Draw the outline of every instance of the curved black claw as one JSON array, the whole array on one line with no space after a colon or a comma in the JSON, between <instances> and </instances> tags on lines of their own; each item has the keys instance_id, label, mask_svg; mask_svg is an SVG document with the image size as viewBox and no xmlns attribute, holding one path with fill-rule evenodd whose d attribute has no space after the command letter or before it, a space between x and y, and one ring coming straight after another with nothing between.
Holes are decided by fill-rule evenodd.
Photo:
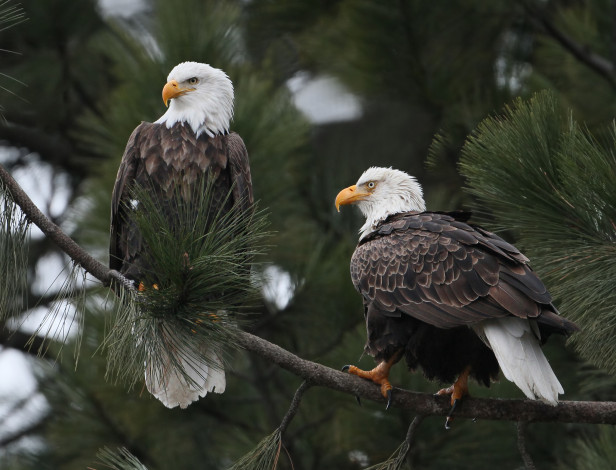
<instances>
[{"instance_id":1,"label":"curved black claw","mask_svg":"<svg viewBox=\"0 0 616 470\"><path fill-rule=\"evenodd\" d=\"M445 427L445 429L449 430L451 428L451 424L453 420L453 414L457 406L461 403L461 399L455 399L449 412L446 418Z\"/></svg>"},{"instance_id":2,"label":"curved black claw","mask_svg":"<svg viewBox=\"0 0 616 470\"><path fill-rule=\"evenodd\" d=\"M387 395L387 399L386 410L388 410L392 402L392 389L388 389L386 393Z\"/></svg>"},{"instance_id":3,"label":"curved black claw","mask_svg":"<svg viewBox=\"0 0 616 470\"><path fill-rule=\"evenodd\" d=\"M351 366L349 365L344 365L341 369L341 371L346 372L348 371ZM361 400L359 395L355 395L355 398L359 406L361 406Z\"/></svg>"}]
</instances>

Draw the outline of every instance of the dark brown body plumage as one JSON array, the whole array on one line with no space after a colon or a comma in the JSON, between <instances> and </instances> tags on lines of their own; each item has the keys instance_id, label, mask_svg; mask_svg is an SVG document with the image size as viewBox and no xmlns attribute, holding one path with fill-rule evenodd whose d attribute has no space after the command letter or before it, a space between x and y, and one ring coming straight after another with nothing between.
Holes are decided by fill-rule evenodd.
<instances>
[{"instance_id":1,"label":"dark brown body plumage","mask_svg":"<svg viewBox=\"0 0 616 470\"><path fill-rule=\"evenodd\" d=\"M512 316L536 320L543 342L552 333L568 334L578 328L559 315L546 288L528 265L528 259L513 246L494 234L467 224L468 214L422 213L409 212L391 216L358 244L351 261L351 274L354 285L363 296L368 336L366 351L380 360L387 360L398 350L403 349L410 369L421 367L428 378L451 383L466 367L471 366L471 376L487 386L498 375L499 367L494 354L474 332L471 326L483 320Z\"/></svg>"},{"instance_id":2,"label":"dark brown body plumage","mask_svg":"<svg viewBox=\"0 0 616 470\"><path fill-rule=\"evenodd\" d=\"M210 209L213 214L222 209L229 210L235 201L239 201L248 209L253 203L252 185L247 151L240 136L234 133L210 137L205 133L197 137L188 125L176 124L170 128L163 124L154 124L144 122L135 129L129 139L119 170L112 197L111 217L110 268L117 270L130 279L138 281L147 267L141 255L144 249L140 234L127 215L131 205L131 190L136 184L152 190L157 202L161 203L171 219L174 215L173 200L178 195L184 199L189 199L196 189L203 187L204 179L211 175L214 179L212 200ZM227 197L233 186L232 198Z\"/></svg>"}]
</instances>

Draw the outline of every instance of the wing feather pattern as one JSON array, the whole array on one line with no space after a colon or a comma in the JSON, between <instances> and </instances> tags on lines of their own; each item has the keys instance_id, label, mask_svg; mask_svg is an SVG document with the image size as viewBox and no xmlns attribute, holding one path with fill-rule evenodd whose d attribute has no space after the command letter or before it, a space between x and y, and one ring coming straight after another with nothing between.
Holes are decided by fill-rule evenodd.
<instances>
[{"instance_id":1,"label":"wing feather pattern","mask_svg":"<svg viewBox=\"0 0 616 470\"><path fill-rule=\"evenodd\" d=\"M528 259L513 246L492 233L476 227L445 213L424 213L400 213L383 222L374 233L360 242L351 260L351 276L356 289L363 295L364 301L388 316L400 316L401 312L438 328L453 328L476 323L483 320L511 315L521 318L539 318L545 311L547 323L553 322L558 313L546 288L528 265Z\"/></svg>"},{"instance_id":2,"label":"wing feather pattern","mask_svg":"<svg viewBox=\"0 0 616 470\"><path fill-rule=\"evenodd\" d=\"M188 126L177 124L169 128L162 124L141 123L129 138L119 169L112 196L111 219L110 268L118 270L128 278L138 282L151 270L145 253L147 249L138 228L129 215L139 204L132 190L137 185L146 188L161 208L172 230L186 221L179 220L177 205L187 203L190 209L195 193L202 189L207 178L211 178L212 197L208 209L210 215L230 209L235 202L240 202L243 211L248 212L253 203L252 186L247 151L241 138L235 133L211 137L206 134L197 137ZM183 408L209 392L223 393L226 383L223 365L213 350L205 343L197 354L178 343L173 352L155 360L148 356L146 361L145 382L148 390L164 404L171 408L178 405ZM167 338L173 338L174 332L167 332Z\"/></svg>"},{"instance_id":3,"label":"wing feather pattern","mask_svg":"<svg viewBox=\"0 0 616 470\"><path fill-rule=\"evenodd\" d=\"M234 133L212 137L202 134L198 139L190 129L179 123L169 128L162 124L155 124L143 122L134 131L129 139L119 169L112 196L110 254L110 268L118 270L131 279L139 279L148 266L139 258L144 246L138 230L127 216L132 207L131 190L135 184L152 188L153 194L166 210L170 218L174 218L173 202L178 194L184 199L189 200L206 176L214 178L214 185L210 210L213 214L222 209L229 210L235 201L242 201L242 209L248 209L254 202L247 150L240 136ZM228 192L233 187L232 198L228 198Z\"/></svg>"}]
</instances>

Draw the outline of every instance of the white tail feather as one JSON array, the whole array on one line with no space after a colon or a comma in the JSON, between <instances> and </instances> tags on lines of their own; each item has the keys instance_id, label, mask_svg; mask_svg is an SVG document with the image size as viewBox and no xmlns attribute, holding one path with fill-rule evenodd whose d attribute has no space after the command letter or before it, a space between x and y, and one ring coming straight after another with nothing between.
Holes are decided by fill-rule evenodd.
<instances>
[{"instance_id":1,"label":"white tail feather","mask_svg":"<svg viewBox=\"0 0 616 470\"><path fill-rule=\"evenodd\" d=\"M538 399L552 405L558 405L558 395L565 393L541 349L540 342L533 332L533 328L529 320L513 317L500 318L502 319L487 320L475 325L474 329L493 351L505 377L516 384L529 399Z\"/></svg>"},{"instance_id":2,"label":"white tail feather","mask_svg":"<svg viewBox=\"0 0 616 470\"><path fill-rule=\"evenodd\" d=\"M169 408L179 406L183 409L209 392L223 393L226 387L224 367L217 354L203 346L198 354L181 345L175 352L173 362L166 351L162 351L155 360L149 359L145 369L145 381L148 391ZM183 372L177 369L183 368Z\"/></svg>"}]
</instances>

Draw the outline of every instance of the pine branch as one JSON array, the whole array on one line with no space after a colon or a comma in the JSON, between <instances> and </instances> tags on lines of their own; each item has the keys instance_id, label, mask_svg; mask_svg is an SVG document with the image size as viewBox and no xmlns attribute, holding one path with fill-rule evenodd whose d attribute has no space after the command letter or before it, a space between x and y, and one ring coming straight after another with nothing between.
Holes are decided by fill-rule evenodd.
<instances>
[{"instance_id":1,"label":"pine branch","mask_svg":"<svg viewBox=\"0 0 616 470\"><path fill-rule=\"evenodd\" d=\"M456 418L471 418L519 422L563 422L597 424L616 424L616 402L561 401L556 408L538 401L476 398L469 397L464 400L464 406L456 411ZM282 348L252 334L239 331L237 338L239 346L270 361L304 379L312 386L321 386L377 402L385 403L379 387L359 378L301 358ZM86 252L58 227L47 219L3 167L0 165L0 178L11 192L16 202L27 217L47 235L54 240L63 251L105 285L108 285L112 275L109 269ZM399 408L412 410L418 414L447 416L450 407L449 398L444 396L440 397L398 389L394 389L392 405Z\"/></svg>"},{"instance_id":2,"label":"pine branch","mask_svg":"<svg viewBox=\"0 0 616 470\"><path fill-rule=\"evenodd\" d=\"M305 380L296 391L288 410L283 418L279 427L270 435L265 438L252 450L241 458L231 467L227 470L275 470L283 447L291 461L291 458L286 447L283 444L282 437L291 421L297 412L303 395L310 386ZM293 467L292 461L290 466Z\"/></svg>"},{"instance_id":3,"label":"pine branch","mask_svg":"<svg viewBox=\"0 0 616 470\"><path fill-rule=\"evenodd\" d=\"M279 427L280 432L284 433L297 412L303 395L308 388L310 388L310 384L304 381L297 390L294 396L290 406Z\"/></svg>"},{"instance_id":4,"label":"pine branch","mask_svg":"<svg viewBox=\"0 0 616 470\"><path fill-rule=\"evenodd\" d=\"M616 402L562 401L555 407L536 401L528 400L475 398L469 397L465 399L463 408L456 410L456 417L509 421L540 422L569 422L595 424L616 424ZM237 339L243 348L262 357L303 378L312 385L325 387L365 399L385 403L385 398L381 395L379 387L365 380L301 358L272 343L248 333L242 332ZM409 409L419 414L447 416L450 409L449 397L441 397L399 389L394 389L392 405L402 409Z\"/></svg>"},{"instance_id":5,"label":"pine branch","mask_svg":"<svg viewBox=\"0 0 616 470\"><path fill-rule=\"evenodd\" d=\"M606 58L592 51L589 46L579 43L556 27L556 25L542 12L535 8L528 1L522 0L519 2L523 7L527 14L544 32L550 36L579 61L603 77L610 85L614 89L616 89L616 68L613 62Z\"/></svg>"},{"instance_id":6,"label":"pine branch","mask_svg":"<svg viewBox=\"0 0 616 470\"><path fill-rule=\"evenodd\" d=\"M415 417L409 426L404 442L396 450L390 457L388 460L370 467L365 470L401 470L407 459L408 455L412 448L416 432L424 417L423 415L416 415Z\"/></svg>"},{"instance_id":7,"label":"pine branch","mask_svg":"<svg viewBox=\"0 0 616 470\"><path fill-rule=\"evenodd\" d=\"M100 463L106 468L114 470L147 470L147 467L140 462L138 458L133 455L129 450L123 447L113 450L105 447L105 448L99 450L97 457ZM97 470L92 467L88 467L88 470Z\"/></svg>"},{"instance_id":8,"label":"pine branch","mask_svg":"<svg viewBox=\"0 0 616 470\"><path fill-rule=\"evenodd\" d=\"M81 266L88 272L105 285L109 285L111 277L109 268L94 258L86 252L73 240L61 230L61 228L49 220L38 208L4 167L0 164L0 178L9 191L14 202L18 205L29 220L36 225L48 237L77 264Z\"/></svg>"}]
</instances>

